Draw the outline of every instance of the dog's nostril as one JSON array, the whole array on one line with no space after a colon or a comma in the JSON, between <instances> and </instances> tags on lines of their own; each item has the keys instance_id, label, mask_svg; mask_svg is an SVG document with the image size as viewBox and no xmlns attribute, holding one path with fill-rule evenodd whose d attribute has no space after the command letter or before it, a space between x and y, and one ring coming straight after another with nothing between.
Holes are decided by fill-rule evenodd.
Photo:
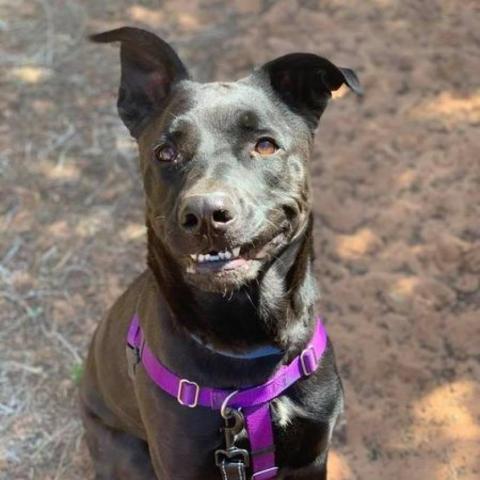
<instances>
[{"instance_id":1,"label":"dog's nostril","mask_svg":"<svg viewBox=\"0 0 480 480\"><path fill-rule=\"evenodd\" d=\"M283 208L285 214L288 220L290 220L290 221L294 220L297 215L297 210L293 207L288 205L284 205Z\"/></svg>"},{"instance_id":2,"label":"dog's nostril","mask_svg":"<svg viewBox=\"0 0 480 480\"><path fill-rule=\"evenodd\" d=\"M221 210L215 210L213 213L212 217L214 221L214 222L221 223L226 223L231 220L232 220L232 216L228 210L219 209Z\"/></svg>"},{"instance_id":3,"label":"dog's nostril","mask_svg":"<svg viewBox=\"0 0 480 480\"><path fill-rule=\"evenodd\" d=\"M197 226L198 222L198 218L193 214L192 213L188 213L184 215L183 226L184 228L191 229Z\"/></svg>"}]
</instances>

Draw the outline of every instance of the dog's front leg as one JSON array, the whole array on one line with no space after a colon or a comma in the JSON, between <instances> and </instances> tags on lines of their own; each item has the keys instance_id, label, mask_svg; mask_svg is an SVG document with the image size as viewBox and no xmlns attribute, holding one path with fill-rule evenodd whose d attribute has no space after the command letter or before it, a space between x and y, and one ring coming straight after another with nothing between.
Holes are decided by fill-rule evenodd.
<instances>
[{"instance_id":1,"label":"dog's front leg","mask_svg":"<svg viewBox=\"0 0 480 480\"><path fill-rule=\"evenodd\" d=\"M86 433L85 438L93 461L95 473L95 480L158 480L153 470L147 445L144 441L128 433L110 428L103 423L100 418L88 410L82 403L81 408L83 421Z\"/></svg>"}]
</instances>

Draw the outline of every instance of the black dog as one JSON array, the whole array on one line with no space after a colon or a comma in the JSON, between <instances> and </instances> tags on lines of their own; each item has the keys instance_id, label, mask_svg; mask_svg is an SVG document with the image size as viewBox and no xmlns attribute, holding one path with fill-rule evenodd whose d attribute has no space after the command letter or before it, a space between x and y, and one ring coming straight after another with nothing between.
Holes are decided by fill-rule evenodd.
<instances>
[{"instance_id":1,"label":"black dog","mask_svg":"<svg viewBox=\"0 0 480 480\"><path fill-rule=\"evenodd\" d=\"M126 333L133 314L138 313L146 341L160 361L178 375L207 386L234 390L263 383L276 369L300 353L312 335L315 320L314 303L316 289L313 271L311 194L308 170L315 128L332 92L345 84L358 94L362 92L354 71L338 67L322 57L307 53L293 53L269 62L244 79L229 83L196 83L190 79L186 68L169 44L149 32L133 28L122 28L93 36L94 42L121 42L121 82L118 101L119 115L139 144L141 170L146 196L146 219L148 235L148 268L123 294L99 326L92 343L81 388L81 403L88 445L94 461L97 479L221 479L212 455L223 446L222 419L217 411L202 407L187 409L153 383L140 365L131 379L125 348ZM325 479L328 447L334 425L343 404L342 388L330 343L315 374L297 382L271 403L278 477L284 479ZM250 354L265 346L277 353L253 359Z\"/></svg>"}]
</instances>

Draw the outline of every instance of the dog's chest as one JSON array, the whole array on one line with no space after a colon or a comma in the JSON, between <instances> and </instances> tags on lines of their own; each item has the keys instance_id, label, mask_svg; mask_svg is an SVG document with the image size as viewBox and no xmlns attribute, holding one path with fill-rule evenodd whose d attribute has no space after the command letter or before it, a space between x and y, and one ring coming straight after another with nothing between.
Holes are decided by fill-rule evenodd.
<instances>
[{"instance_id":1,"label":"dog's chest","mask_svg":"<svg viewBox=\"0 0 480 480\"><path fill-rule=\"evenodd\" d=\"M172 404L171 399L165 396L163 392L157 391L153 395L150 389L149 394L150 399L144 402L145 416L152 420L148 426L149 449L153 454L154 462L158 462L158 469L164 473L164 478L177 478L181 470L181 478L187 479L218 480L222 477L215 463L214 451L225 447L224 435L222 431L224 424L218 412L203 408L191 409ZM320 455L326 451L337 413L326 419L320 419L315 411L286 396L281 396L271 402L271 409L275 443L275 460L280 469L279 480L284 475L280 472L286 472L310 467ZM242 440L238 445L248 449L248 442Z\"/></svg>"}]
</instances>

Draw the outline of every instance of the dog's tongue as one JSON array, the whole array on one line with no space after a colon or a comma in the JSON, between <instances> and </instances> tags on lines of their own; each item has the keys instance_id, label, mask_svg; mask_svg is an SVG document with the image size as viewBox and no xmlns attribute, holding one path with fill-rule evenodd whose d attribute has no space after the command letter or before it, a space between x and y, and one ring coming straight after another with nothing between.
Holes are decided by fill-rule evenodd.
<instances>
[{"instance_id":1,"label":"dog's tongue","mask_svg":"<svg viewBox=\"0 0 480 480\"><path fill-rule=\"evenodd\" d=\"M215 271L224 271L237 269L247 265L248 261L241 257L239 257L234 259L221 261L207 262L196 264L195 267L197 272L208 271L212 272Z\"/></svg>"}]
</instances>

